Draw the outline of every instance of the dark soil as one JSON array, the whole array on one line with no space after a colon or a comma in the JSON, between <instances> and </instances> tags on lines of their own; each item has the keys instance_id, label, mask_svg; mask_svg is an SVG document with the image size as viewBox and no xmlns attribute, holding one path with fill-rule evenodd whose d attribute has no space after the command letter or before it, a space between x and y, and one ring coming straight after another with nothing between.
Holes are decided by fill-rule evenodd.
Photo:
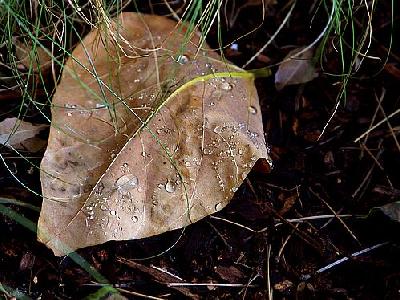
<instances>
[{"instance_id":1,"label":"dark soil","mask_svg":"<svg viewBox=\"0 0 400 300\"><path fill-rule=\"evenodd\" d=\"M400 108L399 11L395 6L394 29L391 23L391 1L379 1L372 25L375 32L368 55L384 58L380 61L366 58L358 72L350 79L346 88L346 95L322 137L318 139L333 111L342 86L340 78L327 74L341 72L341 57L333 47L337 40L333 35L327 41L319 77L308 83L286 87L280 91L276 91L273 77L256 79L268 141L274 166L270 172L261 164L255 168L228 206L214 217L208 217L186 228L138 241L110 242L77 252L128 299L140 298L137 293L168 299L268 299L269 287L275 299L400 299L400 224L378 212L370 213L372 208L400 200L400 155L397 141L400 125L398 115L390 119L391 130L387 122L371 132L367 138L355 143L355 139L375 123ZM0 218L0 283L6 288L17 290L34 299L79 299L98 291L102 285L69 257L59 258L37 241L35 233L20 224L9 214L16 213L36 223L38 213L22 206L2 204ZM314 18L309 11L313 1L300 1L295 8L289 22L275 40L248 68L255 69L279 63L293 48L310 44L324 28L327 18L323 7ZM41 201L14 180L14 176L31 186L40 186L38 172L17 155L3 147L1 151L10 169L0 168L0 197L13 197L39 206ZM288 1L278 1L277 5L269 7L263 24L258 30L237 41L237 49L227 48L224 52L228 59L241 66L265 44L282 22L288 10ZM261 21L261 6L249 6L242 9L234 23L228 25L222 20L222 37L227 43L257 27ZM18 114L20 94L0 91L0 118ZM145 12L166 13L163 1L153 1L153 6L139 7ZM218 47L217 28L213 27L208 37L210 46ZM365 22L365 11L354 11L355 20L362 26ZM38 120L38 115L28 106L26 113L28 119ZM182 287L168 285L181 280L195 285ZM392 31L394 40L390 54L386 53ZM350 258L326 269L320 269L345 257ZM230 18L232 6L228 5L222 16ZM0 300L8 298L0 284ZM154 259L137 260L162 253ZM247 1L235 1L236 8ZM315 217L310 220L295 221L304 217ZM31 161L40 163L40 154ZM346 64L349 52L345 47ZM329 217L325 215L337 215L346 217ZM382 95L381 108L377 105Z\"/></svg>"}]
</instances>

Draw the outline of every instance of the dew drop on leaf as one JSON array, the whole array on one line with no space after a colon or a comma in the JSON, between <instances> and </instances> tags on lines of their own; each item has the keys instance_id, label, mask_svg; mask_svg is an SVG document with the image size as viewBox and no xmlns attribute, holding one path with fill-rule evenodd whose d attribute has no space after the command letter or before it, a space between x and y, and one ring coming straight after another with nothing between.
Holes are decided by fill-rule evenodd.
<instances>
[{"instance_id":1,"label":"dew drop on leaf","mask_svg":"<svg viewBox=\"0 0 400 300\"><path fill-rule=\"evenodd\" d=\"M252 114L256 114L257 113L257 109L253 106L249 106L248 109L248 111Z\"/></svg>"},{"instance_id":2,"label":"dew drop on leaf","mask_svg":"<svg viewBox=\"0 0 400 300\"><path fill-rule=\"evenodd\" d=\"M180 55L178 56L177 56L176 60L179 64L183 65L189 62L189 60L188 56L184 55Z\"/></svg>"},{"instance_id":3,"label":"dew drop on leaf","mask_svg":"<svg viewBox=\"0 0 400 300\"><path fill-rule=\"evenodd\" d=\"M131 174L126 174L117 179L116 183L116 187L125 189L134 188L138 186L138 178L135 176Z\"/></svg>"},{"instance_id":4,"label":"dew drop on leaf","mask_svg":"<svg viewBox=\"0 0 400 300\"><path fill-rule=\"evenodd\" d=\"M221 203L217 203L215 206L215 210L218 211L222 210L223 206L223 204Z\"/></svg>"},{"instance_id":5,"label":"dew drop on leaf","mask_svg":"<svg viewBox=\"0 0 400 300\"><path fill-rule=\"evenodd\" d=\"M175 190L175 183L170 181L169 179L165 185L165 190L169 193L173 193Z\"/></svg>"},{"instance_id":6,"label":"dew drop on leaf","mask_svg":"<svg viewBox=\"0 0 400 300\"><path fill-rule=\"evenodd\" d=\"M226 90L227 91L232 90L232 88L233 88L231 84L227 82L223 82L220 87L222 90Z\"/></svg>"}]
</instances>

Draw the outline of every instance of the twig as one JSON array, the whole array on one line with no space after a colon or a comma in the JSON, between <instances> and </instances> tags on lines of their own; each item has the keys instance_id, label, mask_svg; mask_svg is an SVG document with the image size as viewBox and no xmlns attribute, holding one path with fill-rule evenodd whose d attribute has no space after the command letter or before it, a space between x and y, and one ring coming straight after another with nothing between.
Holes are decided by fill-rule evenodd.
<instances>
[{"instance_id":1,"label":"twig","mask_svg":"<svg viewBox=\"0 0 400 300\"><path fill-rule=\"evenodd\" d=\"M147 274L153 278L153 280L159 283L173 288L187 297L189 297L192 299L199 299L198 296L190 292L187 288L178 286L173 287L168 285L170 281L175 281L180 279L178 276L174 275L169 272L164 270L160 270L160 268L155 268L154 266L150 267L140 264L132 260L127 259L122 257L117 257L117 261L130 267L140 271Z\"/></svg>"},{"instance_id":2,"label":"twig","mask_svg":"<svg viewBox=\"0 0 400 300\"><path fill-rule=\"evenodd\" d=\"M344 257L319 269L315 272L315 274L319 274L324 272L344 262L350 260L348 259L353 258L379 248L381 247L389 244L389 242L384 242L375 245L354 253L349 256ZM312 274L306 274L308 275L303 275L301 276L301 280L305 281L310 279L312 276Z\"/></svg>"},{"instance_id":3,"label":"twig","mask_svg":"<svg viewBox=\"0 0 400 300\"><path fill-rule=\"evenodd\" d=\"M373 159L375 163L382 172L385 172L385 169L384 168L378 160L372 153L370 149L365 145L362 145L364 151L365 150L369 156ZM388 175L385 173L385 176L388 182L389 186L393 189L394 187Z\"/></svg>"},{"instance_id":4,"label":"twig","mask_svg":"<svg viewBox=\"0 0 400 300\"><path fill-rule=\"evenodd\" d=\"M117 290L121 291L121 292L135 296L144 298L148 299L157 300L164 300L167 298L162 298L154 296L147 295L137 292L131 291L121 288L117 288Z\"/></svg>"},{"instance_id":5,"label":"twig","mask_svg":"<svg viewBox=\"0 0 400 300\"><path fill-rule=\"evenodd\" d=\"M312 220L331 219L337 217L334 215L329 214L325 215L318 215L305 217L292 219L286 219L287 222L292 223L301 223ZM359 217L361 216L346 214L342 214L344 215L337 215L337 216L342 218L355 217ZM281 225L285 223L276 223L275 226L276 227Z\"/></svg>"},{"instance_id":6,"label":"twig","mask_svg":"<svg viewBox=\"0 0 400 300\"><path fill-rule=\"evenodd\" d=\"M259 49L256 54L255 54L241 67L244 68L246 67L258 56L274 41L276 37L282 29L285 26L289 19L296 4L296 1L294 1L289 11L284 19L281 24L266 44Z\"/></svg>"},{"instance_id":7,"label":"twig","mask_svg":"<svg viewBox=\"0 0 400 300\"><path fill-rule=\"evenodd\" d=\"M386 112L384 110L381 104L384 97L385 91L386 91L383 87L382 94L382 95L380 99L379 99L376 97L375 97L378 104L378 108L379 108L384 118L387 119L387 125L392 136L399 151L400 151L400 145L395 133L392 126L390 122L387 118Z\"/></svg>"},{"instance_id":8,"label":"twig","mask_svg":"<svg viewBox=\"0 0 400 300\"><path fill-rule=\"evenodd\" d=\"M323 202L326 207L333 213L338 220L345 228L353 238L360 246L361 244L358 239L355 235L347 225L338 215L335 210L331 207L327 201L326 201L317 193L311 188L309 188L309 191L317 198L322 202Z\"/></svg>"},{"instance_id":9,"label":"twig","mask_svg":"<svg viewBox=\"0 0 400 300\"><path fill-rule=\"evenodd\" d=\"M261 230L255 230L251 228L241 224L224 218L213 216L211 214L210 218L223 221L228 223L231 224L235 225L242 228L254 233L259 233L263 232L267 230L267 228L265 228Z\"/></svg>"},{"instance_id":10,"label":"twig","mask_svg":"<svg viewBox=\"0 0 400 300\"><path fill-rule=\"evenodd\" d=\"M379 110L379 106L377 106L372 117L370 121L369 129L372 128L373 124L373 122L374 124L378 115ZM380 97L378 102L380 103L382 102L384 98L385 90L383 90L383 92ZM362 143L362 144L366 145L369 135L367 134L364 139Z\"/></svg>"},{"instance_id":11,"label":"twig","mask_svg":"<svg viewBox=\"0 0 400 300\"><path fill-rule=\"evenodd\" d=\"M382 120L380 121L376 124L370 128L354 140L354 142L358 142L364 137L372 131L376 129L378 127L383 124L396 115L400 113L400 108L390 114Z\"/></svg>"},{"instance_id":12,"label":"twig","mask_svg":"<svg viewBox=\"0 0 400 300\"><path fill-rule=\"evenodd\" d=\"M211 222L207 222L214 230L221 239L225 245L230 251L232 250L232 246L229 244L225 238L217 229Z\"/></svg>"},{"instance_id":13,"label":"twig","mask_svg":"<svg viewBox=\"0 0 400 300\"><path fill-rule=\"evenodd\" d=\"M211 283L213 282L207 283L194 283L175 282L171 283L168 283L167 286L172 287L237 287L239 288L248 287L255 288L259 286L257 285L253 285L238 283Z\"/></svg>"},{"instance_id":14,"label":"twig","mask_svg":"<svg viewBox=\"0 0 400 300\"><path fill-rule=\"evenodd\" d=\"M367 186L367 182L370 180L372 173L376 166L375 162L370 168L366 175L362 181L357 189L353 192L352 197L354 199L364 186ZM376 160L378 160L383 152L383 149L380 149L377 155ZM379 144L379 148L381 144L383 140L381 140ZM360 194L360 196L359 199L361 196Z\"/></svg>"},{"instance_id":15,"label":"twig","mask_svg":"<svg viewBox=\"0 0 400 300\"><path fill-rule=\"evenodd\" d=\"M321 249L323 248L320 242L316 241L310 236L306 233L301 231L292 224L291 223L286 221L271 205L267 205L266 207L268 208L270 212L280 219L282 222L286 224L293 229L294 229L297 235L317 251L322 254ZM248 178L246 178L246 182L249 186L252 192L258 201L258 196L251 182Z\"/></svg>"},{"instance_id":16,"label":"twig","mask_svg":"<svg viewBox=\"0 0 400 300\"><path fill-rule=\"evenodd\" d=\"M270 271L270 262L271 250L271 246L272 245L268 244L267 249L267 283L268 299L271 300L273 299L273 290L271 288Z\"/></svg>"},{"instance_id":17,"label":"twig","mask_svg":"<svg viewBox=\"0 0 400 300\"><path fill-rule=\"evenodd\" d=\"M276 257L277 261L279 262L282 255L283 251L291 237L293 236L294 230L292 230L288 236L287 236L278 252L278 255ZM299 224L295 224L296 228L298 228Z\"/></svg>"}]
</instances>

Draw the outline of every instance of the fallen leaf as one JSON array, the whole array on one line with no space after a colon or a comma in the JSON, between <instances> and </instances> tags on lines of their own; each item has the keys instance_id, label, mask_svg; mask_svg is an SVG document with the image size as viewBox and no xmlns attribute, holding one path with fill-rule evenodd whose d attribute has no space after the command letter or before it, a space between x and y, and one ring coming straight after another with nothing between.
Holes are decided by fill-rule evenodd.
<instances>
[{"instance_id":1,"label":"fallen leaf","mask_svg":"<svg viewBox=\"0 0 400 300\"><path fill-rule=\"evenodd\" d=\"M143 238L186 226L225 207L258 159L268 157L257 94L251 75L221 59L207 47L198 50L200 34L196 31L188 42L184 45L185 28L164 17L123 12L109 27L113 29L108 33L96 29L89 33L75 49L66 64L52 103L52 122L47 149L41 164L41 181L44 200L38 224L38 239L47 245L57 255L64 255L76 249L109 241Z\"/></svg>"},{"instance_id":2,"label":"fallen leaf","mask_svg":"<svg viewBox=\"0 0 400 300\"><path fill-rule=\"evenodd\" d=\"M214 269L217 274L224 280L231 283L238 282L242 280L244 276L244 274L237 268L233 266L226 267L224 266L216 266Z\"/></svg>"},{"instance_id":3,"label":"fallen leaf","mask_svg":"<svg viewBox=\"0 0 400 300\"><path fill-rule=\"evenodd\" d=\"M24 43L17 40L14 42L16 51L16 55L20 63L27 68L32 68L34 72L40 72L47 71L50 67L52 62L52 58L44 48L39 45L34 46L30 43Z\"/></svg>"},{"instance_id":4,"label":"fallen leaf","mask_svg":"<svg viewBox=\"0 0 400 300\"><path fill-rule=\"evenodd\" d=\"M304 50L304 46L300 48L297 48L289 52L289 54L285 57L283 61L279 66L278 70L275 75L275 85L277 90L281 90L288 85L294 85L308 82L312 80L318 76L315 69L314 65L312 61L313 55L313 49L311 48L298 55L297 54Z\"/></svg>"},{"instance_id":5,"label":"fallen leaf","mask_svg":"<svg viewBox=\"0 0 400 300\"><path fill-rule=\"evenodd\" d=\"M376 207L372 210L379 210L393 221L400 222L400 201L395 202L389 203L379 207Z\"/></svg>"},{"instance_id":6,"label":"fallen leaf","mask_svg":"<svg viewBox=\"0 0 400 300\"><path fill-rule=\"evenodd\" d=\"M29 122L23 121L17 118L13 117L11 118L7 118L0 122L0 144L11 147L18 150L25 150L32 153L40 151L46 145L46 141L42 139L36 137L40 132L48 127L48 125L40 124L42 125L35 125Z\"/></svg>"}]
</instances>

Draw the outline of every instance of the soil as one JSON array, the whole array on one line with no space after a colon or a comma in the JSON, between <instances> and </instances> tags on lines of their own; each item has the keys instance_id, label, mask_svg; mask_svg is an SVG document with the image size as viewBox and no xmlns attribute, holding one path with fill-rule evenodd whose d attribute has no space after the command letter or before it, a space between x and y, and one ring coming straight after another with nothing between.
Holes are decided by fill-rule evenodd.
<instances>
[{"instance_id":1,"label":"soil","mask_svg":"<svg viewBox=\"0 0 400 300\"><path fill-rule=\"evenodd\" d=\"M141 240L108 243L80 250L78 254L128 299L152 296L165 299L267 299L272 292L274 299L400 299L400 269L399 218L389 218L378 209L373 208L400 200L400 150L397 138L399 131L399 116L395 115L359 142L353 141L374 124L399 109L400 99L399 87L400 81L399 10L394 9L394 26L391 22L391 1L384 0L377 5L372 24L373 36L368 55L384 59L365 58L360 68L349 80L337 111L322 134L324 128L332 114L342 87L341 78L329 74L340 74L342 65L340 53L334 47L338 38L332 35L328 38L318 71L319 76L310 82L288 86L279 91L275 88L274 77L260 78L256 81L260 99L266 136L274 166L270 171L262 164L257 165L225 209L184 229ZM16 290L33 299L79 299L92 295L93 299L106 299L95 292L105 285L76 263L76 258L54 256L50 250L36 241L36 234L16 220L17 214L35 223L39 213L19 205L0 205L0 299L11 299ZM264 45L282 23L288 11L290 1L281 1L268 7L263 24L260 5L244 6L233 21L232 15L243 3L258 3L262 1L235 1L236 9L229 4L221 14L222 37L225 44L257 28L254 32L238 40L234 46L222 50L229 60L241 66ZM310 8L314 1L302 1L294 8L290 21L271 44L247 68L253 69L271 66L276 73L278 63L294 48L310 44L320 33L328 19L323 7L313 18ZM17 182L14 177L30 186L40 187L38 172L26 161L3 146L0 150L9 168L0 168L0 197L11 197L39 206L42 201ZM1 118L17 114L21 103L21 94L1 90ZM162 1L153 1L139 8L144 12L162 14L168 11ZM357 35L365 21L365 11L358 9L354 14ZM215 25L208 34L208 44L218 49L218 31ZM41 120L32 107L26 107L26 120ZM42 154L32 155L31 161L39 164ZM344 53L345 63L349 63L349 50L346 44ZM39 88L35 93L38 98L46 96ZM179 282L191 283L186 286L170 285ZM394 42L388 54L391 32ZM352 35L346 31L342 34L347 38ZM135 10L132 4L124 10ZM232 21L226 25L225 17Z\"/></svg>"}]
</instances>

